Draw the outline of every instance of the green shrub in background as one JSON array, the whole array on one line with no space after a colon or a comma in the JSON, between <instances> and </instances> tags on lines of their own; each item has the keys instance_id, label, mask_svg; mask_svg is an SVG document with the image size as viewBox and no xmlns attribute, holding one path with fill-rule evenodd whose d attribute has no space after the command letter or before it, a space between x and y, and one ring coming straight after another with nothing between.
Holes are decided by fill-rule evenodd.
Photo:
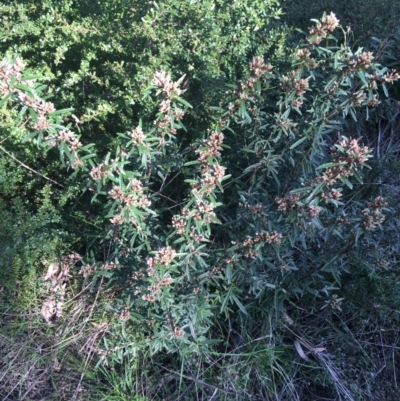
<instances>
[{"instance_id":1,"label":"green shrub in background","mask_svg":"<svg viewBox=\"0 0 400 401\"><path fill-rule=\"evenodd\" d=\"M383 301L382 292L388 292L386 309L393 305L395 290L390 284L399 246L390 233L396 232L398 211L367 169L373 150L363 144L353 122L383 110L378 93L400 77L396 72L381 66L373 53L349 48L347 31L339 42L331 35L340 23L333 13L315 21L304 41L294 42L270 26L274 40L268 45L269 26L256 21L261 12L244 2L232 5L203 3L210 25L204 24L195 32L198 4L173 2L123 11L125 5L89 3L80 23L93 31L85 40L96 46L94 58L75 74L69 70L56 79L51 74L51 62L41 70L51 79L49 89L23 71L18 58L2 64L3 109L16 116L12 132L29 132L23 145L20 139L10 139L13 145L34 147L53 161L56 153L73 177L64 179L63 201L57 205L79 204L103 230L91 232L91 240L85 239L85 255L75 273L83 276L83 288L96 293L85 319L94 323L89 354L103 367L104 377L116 387L160 399L193 398L197 395L227 399L300 399L311 396L305 382L312 380L314 394L339 399L388 395L389 387L373 387L366 374L353 379L346 363L350 350L342 347L338 364L331 357L331 346L345 337L343 316L352 311L371 312L378 304L362 305L365 290ZM110 16L122 19L131 12L143 17L129 27L148 58L140 58L136 49L130 68L125 65L129 43L112 41L129 39L128 33L108 35L118 26ZM54 58L54 40L62 41L55 30L43 38L50 50L20 33L27 43L9 45L8 52L19 50L29 60L31 46L37 46L30 61ZM40 36L41 19L65 18L65 33L73 36L80 32L68 16L76 10L62 2L60 18L49 3L45 13L33 13L30 30ZM81 327L72 336L72 321L79 326L79 319L67 320L60 333L67 338L85 338ZM82 80L99 76L105 81L90 93L80 90ZM116 64L97 58L105 38ZM130 91L138 87L134 108L129 110L122 90ZM199 35L198 51L187 52L187 37L192 41ZM140 81L136 86L122 85L116 74L118 65L121 78ZM21 5L18 15L26 28L27 8ZM224 48L219 60L208 39ZM57 111L57 102L77 109ZM115 382L115 372L123 374L123 386ZM236 33L240 37L233 53L230 47ZM144 374L141 379L132 379L132 370ZM33 165L39 173L47 159ZM55 104L44 98L52 92ZM257 48L258 33L265 41ZM379 165L375 178L385 173ZM226 18L227 28L218 20Z\"/></svg>"},{"instance_id":2,"label":"green shrub in background","mask_svg":"<svg viewBox=\"0 0 400 401\"><path fill-rule=\"evenodd\" d=\"M3 290L15 293L23 288L26 284L30 285L37 276L40 266L37 264L46 259L54 258L58 252L63 233L59 232L59 238L54 236L55 230L51 230L51 225L57 222L56 214L52 211L47 210L44 206L37 215L33 215L26 211L23 203L20 199L16 198L13 205L8 205L2 203L0 212L1 220L1 242L1 272L0 280ZM21 291L21 295L24 296L24 291Z\"/></svg>"},{"instance_id":3,"label":"green shrub in background","mask_svg":"<svg viewBox=\"0 0 400 401\"><path fill-rule=\"evenodd\" d=\"M83 135L96 139L97 147L117 140L116 133L130 128L138 122L138 117L144 109L147 114L155 113L157 105L144 95L144 85L157 69L166 69L176 77L186 74L185 85L189 99L196 108L194 116L197 125L208 112L208 108L217 94L224 90L224 84L231 79L243 76L248 55L257 51L265 53L275 46L281 34L274 26L273 20L280 15L279 3L275 0L220 2L209 1L197 2L171 0L160 2L121 1L115 2L88 1L84 2L64 1L58 2L46 1L39 5L35 2L25 1L1 6L2 32L1 52L21 55L30 66L43 71L54 84L50 87L58 94L54 98L57 109L74 105L74 114L84 123L80 127Z\"/></svg>"}]
</instances>

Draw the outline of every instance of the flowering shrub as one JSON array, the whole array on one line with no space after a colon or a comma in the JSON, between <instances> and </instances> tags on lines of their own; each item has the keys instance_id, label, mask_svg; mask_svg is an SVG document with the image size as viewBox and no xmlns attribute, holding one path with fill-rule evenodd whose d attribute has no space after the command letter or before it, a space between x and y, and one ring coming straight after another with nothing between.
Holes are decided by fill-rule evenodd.
<instances>
[{"instance_id":1,"label":"flowering shrub","mask_svg":"<svg viewBox=\"0 0 400 401\"><path fill-rule=\"evenodd\" d=\"M160 65L142 79L143 112L130 127L111 139L107 150L84 137L85 117L79 119L68 109L56 111L52 103L44 100L44 89L36 77L24 76L22 60L4 61L0 66L2 104L18 112L17 125L24 125L30 132L24 140L45 149L57 149L65 166L79 182L79 188L96 203L102 205L98 216L105 230L96 238L105 250L102 257L88 249L77 271L92 288L107 283L109 313L105 318L115 323L106 341L97 349L102 362L122 361L124 355L147 351L153 354L164 350L190 356L206 354L231 331L239 332L270 317L269 328L263 326L264 333L289 322L288 305L297 301L313 311L327 308L339 310L343 299L339 298L343 274L358 269L354 257L369 243L385 221L388 204L382 196L358 195L373 151L354 133L348 131L349 120L380 107L379 88L398 79L399 74L380 65L375 55L362 49L353 52L347 44L349 32L345 32L341 45L331 34L340 24L334 13L317 20L302 43L286 48L286 53L269 57L263 46L249 56L247 76L237 82L227 73L232 84L209 93L212 101L196 120L196 109L189 103L187 74L174 76ZM161 8L145 15L147 29L168 10ZM126 328L136 331L131 338Z\"/></svg>"},{"instance_id":2,"label":"flowering shrub","mask_svg":"<svg viewBox=\"0 0 400 401\"><path fill-rule=\"evenodd\" d=\"M335 15L331 14L317 21L303 45L293 51L286 75L256 55L249 64L250 76L237 87L220 99L203 137L182 148L175 135L186 130L183 120L191 106L184 100L183 77L175 82L165 71L156 71L147 88L159 98L159 110L153 125L148 120L127 133L119 134L122 144L100 161L91 153L92 145L82 146L81 140L71 129L60 124L61 113L56 114L51 103L43 101L35 89L36 84L21 75L22 61L3 63L1 71L3 95L19 103L21 110L31 110L32 137L39 145L56 146L74 169L86 170L87 187L109 205L107 234L105 238L111 247L106 261L113 264L113 270L100 269L92 272L109 277L111 283L125 276L125 283L119 290L133 319L141 323L149 345L154 351L165 347L175 349L177 336L193 351L207 345L209 330L221 314L227 318L235 308L240 312L238 317L245 320L261 305L269 303L278 317L288 297L303 294L311 288L316 295L340 282L340 271L345 268L348 245L361 246L362 238L384 221L384 200L377 198L366 205L360 199L356 206L348 206L346 200L354 186L352 178L362 181L362 169L371 156L370 150L355 138L344 137L340 133L348 115L355 117L359 107L373 107L379 104L376 88L380 82L399 78L375 63L373 54L360 50L353 54L345 45L322 48L319 44L339 25ZM168 199L169 207L164 206L164 187L174 184L175 176L182 176L180 187ZM157 176L163 179L158 185Z\"/></svg>"}]
</instances>

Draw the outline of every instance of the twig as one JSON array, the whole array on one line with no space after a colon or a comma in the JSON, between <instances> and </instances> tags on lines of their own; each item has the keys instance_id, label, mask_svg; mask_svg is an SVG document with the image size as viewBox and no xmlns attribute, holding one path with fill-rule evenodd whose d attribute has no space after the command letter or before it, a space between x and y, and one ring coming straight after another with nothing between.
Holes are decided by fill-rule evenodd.
<instances>
[{"instance_id":1,"label":"twig","mask_svg":"<svg viewBox=\"0 0 400 401\"><path fill-rule=\"evenodd\" d=\"M215 388L215 390L211 398L210 397L210 401L214 399L214 397L216 394L218 390L218 388Z\"/></svg>"},{"instance_id":2,"label":"twig","mask_svg":"<svg viewBox=\"0 0 400 401\"><path fill-rule=\"evenodd\" d=\"M22 401L27 397L29 393L39 381L47 372L48 369L46 368L36 379L30 386L28 389L21 398L20 400Z\"/></svg>"},{"instance_id":3,"label":"twig","mask_svg":"<svg viewBox=\"0 0 400 401\"><path fill-rule=\"evenodd\" d=\"M12 393L15 389L21 382L19 379L15 385L5 397L4 400L7 400L8 398ZM25 377L33 370L36 365L37 362L34 362L25 375Z\"/></svg>"},{"instance_id":4,"label":"twig","mask_svg":"<svg viewBox=\"0 0 400 401\"><path fill-rule=\"evenodd\" d=\"M51 182L61 187L65 187L63 185L47 177L35 170L25 164L16 158L14 156L1 146L0 145L0 150L1 150L18 163L23 167L34 173Z\"/></svg>"}]
</instances>

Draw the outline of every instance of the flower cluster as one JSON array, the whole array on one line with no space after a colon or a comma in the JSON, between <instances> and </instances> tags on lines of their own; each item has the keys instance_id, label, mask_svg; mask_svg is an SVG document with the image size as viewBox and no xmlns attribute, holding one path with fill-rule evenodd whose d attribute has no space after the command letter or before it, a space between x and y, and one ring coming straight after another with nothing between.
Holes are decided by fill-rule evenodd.
<instances>
[{"instance_id":1,"label":"flower cluster","mask_svg":"<svg viewBox=\"0 0 400 401\"><path fill-rule=\"evenodd\" d=\"M139 145L143 143L145 139L145 136L141 127L139 125L138 127L131 131L130 134L131 137L135 145Z\"/></svg>"},{"instance_id":2,"label":"flower cluster","mask_svg":"<svg viewBox=\"0 0 400 401\"><path fill-rule=\"evenodd\" d=\"M181 108L172 108L172 101L175 97L179 97L183 92L183 90L179 88L180 82L173 82L170 76L164 71L156 71L152 83L156 86L162 89L164 98L159 105L159 110L162 116L162 118L157 119L154 123L163 133L167 130L169 134L175 135L177 131L174 125L174 119L177 121L183 120L184 112ZM165 139L161 137L160 142L161 147L165 145Z\"/></svg>"},{"instance_id":3,"label":"flower cluster","mask_svg":"<svg viewBox=\"0 0 400 401\"><path fill-rule=\"evenodd\" d=\"M367 99L367 95L363 90L359 90L359 91L354 92L350 97L351 100L353 105L357 107L357 106L361 106Z\"/></svg>"},{"instance_id":4,"label":"flower cluster","mask_svg":"<svg viewBox=\"0 0 400 401\"><path fill-rule=\"evenodd\" d=\"M396 72L396 69L391 70L391 71L384 74L383 79L386 83L392 83L395 81L400 79L400 74Z\"/></svg>"},{"instance_id":5,"label":"flower cluster","mask_svg":"<svg viewBox=\"0 0 400 401\"><path fill-rule=\"evenodd\" d=\"M100 164L92 169L90 173L90 176L94 179L92 180L98 181L109 176L109 167L107 164L103 163Z\"/></svg>"},{"instance_id":6,"label":"flower cluster","mask_svg":"<svg viewBox=\"0 0 400 401\"><path fill-rule=\"evenodd\" d=\"M243 242L242 247L247 250L245 252L245 257L255 259L257 254L251 249L253 245L261 242L269 244L273 244L278 245L281 243L282 238L282 234L275 231L269 232L257 232L253 238L246 238Z\"/></svg>"},{"instance_id":7,"label":"flower cluster","mask_svg":"<svg viewBox=\"0 0 400 401\"><path fill-rule=\"evenodd\" d=\"M258 203L254 205L250 205L241 203L239 203L239 206L243 207L245 209L250 211L250 213L255 214L261 213L264 209L265 208L263 204L262 203Z\"/></svg>"},{"instance_id":8,"label":"flower cluster","mask_svg":"<svg viewBox=\"0 0 400 401\"><path fill-rule=\"evenodd\" d=\"M180 108L175 108L174 111L174 116L177 121L179 121L183 119L185 112Z\"/></svg>"},{"instance_id":9,"label":"flower cluster","mask_svg":"<svg viewBox=\"0 0 400 401\"><path fill-rule=\"evenodd\" d=\"M6 61L2 61L0 64L0 79L1 79L8 81L12 78L10 77L15 77L19 82L22 78L22 71L25 66L25 65L21 59L18 58L12 63Z\"/></svg>"},{"instance_id":10,"label":"flower cluster","mask_svg":"<svg viewBox=\"0 0 400 401\"><path fill-rule=\"evenodd\" d=\"M78 154L78 150L82 147L82 143L79 140L74 133L69 130L64 129L58 132L57 136L52 136L46 137L46 141L48 139L50 146L60 147L60 142L64 142L67 146L69 150L74 156L74 167L83 166L84 164L80 158Z\"/></svg>"},{"instance_id":11,"label":"flower cluster","mask_svg":"<svg viewBox=\"0 0 400 401\"><path fill-rule=\"evenodd\" d=\"M298 124L294 122L290 119L289 118L283 119L280 118L280 116L276 116L277 120L277 126L281 128L286 131L292 130L292 129L296 128Z\"/></svg>"},{"instance_id":12,"label":"flower cluster","mask_svg":"<svg viewBox=\"0 0 400 401\"><path fill-rule=\"evenodd\" d=\"M327 193L322 193L321 196L322 200L327 203L331 201L335 201L335 202L339 201L342 196L342 193L338 190L334 188L333 188Z\"/></svg>"},{"instance_id":13,"label":"flower cluster","mask_svg":"<svg viewBox=\"0 0 400 401\"><path fill-rule=\"evenodd\" d=\"M308 49L298 49L297 52L297 56L303 61L309 58L311 54L310 50Z\"/></svg>"},{"instance_id":14,"label":"flower cluster","mask_svg":"<svg viewBox=\"0 0 400 401\"><path fill-rule=\"evenodd\" d=\"M374 58L374 55L371 53L373 52L362 52L358 55L357 60L357 66L361 68L365 68L365 69L369 67L371 63Z\"/></svg>"},{"instance_id":15,"label":"flower cluster","mask_svg":"<svg viewBox=\"0 0 400 401\"><path fill-rule=\"evenodd\" d=\"M141 193L143 191L143 187L141 182L140 181L136 179L132 179L130 183L130 188L136 193Z\"/></svg>"},{"instance_id":16,"label":"flower cluster","mask_svg":"<svg viewBox=\"0 0 400 401\"><path fill-rule=\"evenodd\" d=\"M151 202L147 195L143 193L143 187L141 182L136 179L132 179L128 186L131 190L131 193L126 193L122 188L118 186L114 186L109 192L110 197L115 200L129 207L147 208L151 206ZM111 220L112 224L121 224L124 220L121 214L116 214ZM132 223L137 226L136 222L132 220Z\"/></svg>"},{"instance_id":17,"label":"flower cluster","mask_svg":"<svg viewBox=\"0 0 400 401\"><path fill-rule=\"evenodd\" d=\"M331 11L330 15L326 16L321 19L321 24L326 32L333 32L339 24L339 20L337 19L335 14L332 12Z\"/></svg>"},{"instance_id":18,"label":"flower cluster","mask_svg":"<svg viewBox=\"0 0 400 401\"><path fill-rule=\"evenodd\" d=\"M268 64L265 63L263 57L259 56L255 56L252 60L249 65L250 69L255 75L250 77L241 84L242 93L235 92L239 99L244 99L248 96L244 93L246 90L253 93L255 84L263 75L272 70L272 65L268 63Z\"/></svg>"},{"instance_id":19,"label":"flower cluster","mask_svg":"<svg viewBox=\"0 0 400 401\"><path fill-rule=\"evenodd\" d=\"M254 73L257 78L259 78L265 74L266 73L272 70L272 65L268 63L269 64L265 64L263 57L259 56L255 56L250 63L250 70Z\"/></svg>"},{"instance_id":20,"label":"flower cluster","mask_svg":"<svg viewBox=\"0 0 400 401\"><path fill-rule=\"evenodd\" d=\"M168 98L170 98L173 93L179 96L182 94L182 90L179 88L179 84L172 81L171 77L164 71L156 71L152 83L156 86L160 87L165 93Z\"/></svg>"},{"instance_id":21,"label":"flower cluster","mask_svg":"<svg viewBox=\"0 0 400 401\"><path fill-rule=\"evenodd\" d=\"M0 92L3 96L17 91L16 89L12 88L11 83L13 78L18 82L20 82L22 78L22 71L25 66L21 59L17 58L13 63L5 61L0 62Z\"/></svg>"},{"instance_id":22,"label":"flower cluster","mask_svg":"<svg viewBox=\"0 0 400 401\"><path fill-rule=\"evenodd\" d=\"M381 103L379 99L378 101L378 95L374 94L372 98L367 102L367 106L372 107L379 105Z\"/></svg>"},{"instance_id":23,"label":"flower cluster","mask_svg":"<svg viewBox=\"0 0 400 401\"><path fill-rule=\"evenodd\" d=\"M185 221L183 217L175 215L177 216L173 216L172 220L172 224L176 231L178 235L184 235L185 233L186 222Z\"/></svg>"},{"instance_id":24,"label":"flower cluster","mask_svg":"<svg viewBox=\"0 0 400 401\"><path fill-rule=\"evenodd\" d=\"M224 135L219 132L213 132L204 142L204 146L196 151L199 155L198 160L202 163L207 163L209 158L216 157L220 156L221 145L222 145L224 139Z\"/></svg>"},{"instance_id":25,"label":"flower cluster","mask_svg":"<svg viewBox=\"0 0 400 401\"><path fill-rule=\"evenodd\" d=\"M119 213L119 214L114 215L110 220L111 223L115 225L120 225L122 224L124 220L122 214Z\"/></svg>"},{"instance_id":26,"label":"flower cluster","mask_svg":"<svg viewBox=\"0 0 400 401\"><path fill-rule=\"evenodd\" d=\"M207 223L211 223L215 217L214 209L214 205L213 205L204 201L205 200L197 199L197 209L194 209L191 215L194 220L199 221L206 221ZM187 223L186 219L188 219L190 212L186 207L183 211L183 216L177 215L172 217L172 224L176 231L177 235L184 235L186 231L186 227ZM193 226L190 229L190 237L195 243L199 243L205 239L204 235L197 233L197 229Z\"/></svg>"},{"instance_id":27,"label":"flower cluster","mask_svg":"<svg viewBox=\"0 0 400 401\"><path fill-rule=\"evenodd\" d=\"M282 238L282 234L277 232L278 231L272 231L270 232L264 232L258 233L256 234L256 238L257 242L263 241L269 244L274 244L279 245L281 242Z\"/></svg>"},{"instance_id":28,"label":"flower cluster","mask_svg":"<svg viewBox=\"0 0 400 401\"><path fill-rule=\"evenodd\" d=\"M295 79L293 83L293 88L296 93L296 95L303 95L305 92L305 88L306 90L309 86L308 80L304 79Z\"/></svg>"},{"instance_id":29,"label":"flower cluster","mask_svg":"<svg viewBox=\"0 0 400 401\"><path fill-rule=\"evenodd\" d=\"M381 224L385 219L385 217L382 212L382 210L387 204L381 196L378 196L375 200L369 203L367 208L362 211L363 217L363 224L366 230L370 231L375 229L377 225Z\"/></svg>"},{"instance_id":30,"label":"flower cluster","mask_svg":"<svg viewBox=\"0 0 400 401\"><path fill-rule=\"evenodd\" d=\"M22 104L31 108L37 112L37 120L33 127L36 130L45 130L50 129L51 125L48 119L48 115L54 112L55 110L53 103L44 101L44 100L35 97L33 98L29 96L23 92L19 92L18 97Z\"/></svg>"},{"instance_id":31,"label":"flower cluster","mask_svg":"<svg viewBox=\"0 0 400 401\"><path fill-rule=\"evenodd\" d=\"M275 198L275 200L278 205L278 210L281 211L288 211L293 210L296 206L297 202L299 202L300 198L300 194L287 194L285 197L281 198Z\"/></svg>"},{"instance_id":32,"label":"flower cluster","mask_svg":"<svg viewBox=\"0 0 400 401\"><path fill-rule=\"evenodd\" d=\"M333 163L337 163L338 164L327 169L322 176L321 180L326 182L329 185L333 185L335 182L343 177L347 177L353 175L353 169L357 167L357 165L365 163L370 156L370 151L368 147L359 145L358 141L355 139L350 140L344 137L332 150L331 159Z\"/></svg>"},{"instance_id":33,"label":"flower cluster","mask_svg":"<svg viewBox=\"0 0 400 401\"><path fill-rule=\"evenodd\" d=\"M13 93L17 95L18 101L24 106L33 110L36 114L32 128L35 130L42 131L49 130L52 126L50 116L55 110L53 103L45 101L37 96L34 92L26 91L16 88L14 84L21 84L28 87L32 87L33 81L23 80L22 71L24 67L24 63L20 59L16 59L13 63L9 62L4 62L0 63L0 94L5 95ZM62 129L57 135L46 138L50 144L55 142L55 146L59 146L60 141L65 143L74 157L74 167L82 166L83 164L78 155L78 150L82 145L78 138L70 130ZM76 117L72 116L78 121Z\"/></svg>"},{"instance_id":34,"label":"flower cluster","mask_svg":"<svg viewBox=\"0 0 400 401\"><path fill-rule=\"evenodd\" d=\"M204 194L211 194L216 187L222 180L225 175L225 168L217 163L211 166L207 166L203 167L202 172L202 178L199 186L194 185L193 187L198 193L200 190L204 190Z\"/></svg>"},{"instance_id":35,"label":"flower cluster","mask_svg":"<svg viewBox=\"0 0 400 401\"><path fill-rule=\"evenodd\" d=\"M199 154L198 160L201 164L201 175L200 182L191 183L192 191L197 196L201 198L212 193L217 186L223 179L225 175L225 168L216 162L213 163L211 159L220 156L221 145L225 136L218 132L214 132L204 141L204 145L195 152Z\"/></svg>"},{"instance_id":36,"label":"flower cluster","mask_svg":"<svg viewBox=\"0 0 400 401\"><path fill-rule=\"evenodd\" d=\"M340 216L336 218L336 224L341 225L347 225L351 224L351 221L347 216L345 212L341 212L344 213Z\"/></svg>"},{"instance_id":37,"label":"flower cluster","mask_svg":"<svg viewBox=\"0 0 400 401\"><path fill-rule=\"evenodd\" d=\"M55 111L53 103L44 101L33 94L29 96L23 91L12 86L13 78L15 83L19 83L29 87L32 83L29 81L22 81L22 71L25 66L21 59L16 59L13 63L5 62L0 63L0 94L5 95L13 93L17 94L19 100L23 105L32 109L37 113L37 119L33 126L34 130L48 130L51 126L47 116Z\"/></svg>"},{"instance_id":38,"label":"flower cluster","mask_svg":"<svg viewBox=\"0 0 400 401\"><path fill-rule=\"evenodd\" d=\"M82 145L81 143L75 135L74 133L68 130L63 130L59 132L57 136L57 140L65 142L70 145L70 150L75 151L81 147Z\"/></svg>"},{"instance_id":39,"label":"flower cluster","mask_svg":"<svg viewBox=\"0 0 400 401\"><path fill-rule=\"evenodd\" d=\"M281 86L284 91L289 93L293 91L299 96L303 95L309 87L309 84L307 79L300 79L298 78L298 74L296 71L292 71L288 76L283 76L282 79Z\"/></svg>"},{"instance_id":40,"label":"flower cluster","mask_svg":"<svg viewBox=\"0 0 400 401\"><path fill-rule=\"evenodd\" d=\"M299 109L303 104L303 100L301 99L294 99L292 102L292 107L296 109Z\"/></svg>"},{"instance_id":41,"label":"flower cluster","mask_svg":"<svg viewBox=\"0 0 400 401\"><path fill-rule=\"evenodd\" d=\"M241 106L243 102L247 100L252 99L251 95L255 90L255 85L259 79L261 79L264 75L272 70L273 66L269 63L265 63L263 58L260 56L254 56L249 65L250 70L254 74L248 78L243 82L241 84L241 91L234 90L233 93L237 98L235 102L229 104L228 109L231 117ZM250 111L254 112L250 106L249 108ZM224 121L223 125L226 123Z\"/></svg>"},{"instance_id":42,"label":"flower cluster","mask_svg":"<svg viewBox=\"0 0 400 401\"><path fill-rule=\"evenodd\" d=\"M197 203L197 207L199 212L203 214L203 219L204 219L209 223L213 221L213 219L211 218L215 217L214 206L213 204L205 202L205 201L198 200Z\"/></svg>"},{"instance_id":43,"label":"flower cluster","mask_svg":"<svg viewBox=\"0 0 400 401\"><path fill-rule=\"evenodd\" d=\"M195 243L199 243L205 240L206 239L204 235L200 234L198 234L196 229L195 227L191 227L191 238Z\"/></svg>"},{"instance_id":44,"label":"flower cluster","mask_svg":"<svg viewBox=\"0 0 400 401\"><path fill-rule=\"evenodd\" d=\"M133 192L126 194L119 186L114 186L112 190L108 191L111 198L127 205L127 206L142 207L148 207L151 205L151 201L148 199L147 195L143 194L143 190L141 182L135 179L133 179L131 183L131 188Z\"/></svg>"},{"instance_id":45,"label":"flower cluster","mask_svg":"<svg viewBox=\"0 0 400 401\"><path fill-rule=\"evenodd\" d=\"M137 281L141 280L144 276L144 274L142 272L136 271L132 273L132 280Z\"/></svg>"},{"instance_id":46,"label":"flower cluster","mask_svg":"<svg viewBox=\"0 0 400 401\"><path fill-rule=\"evenodd\" d=\"M155 260L162 266L168 266L176 256L176 251L170 247L168 246L169 247L162 248L158 251L156 257L155 255Z\"/></svg>"},{"instance_id":47,"label":"flower cluster","mask_svg":"<svg viewBox=\"0 0 400 401\"><path fill-rule=\"evenodd\" d=\"M318 216L320 214L321 210L322 209L314 205L310 205L308 209L308 214L309 218L313 218Z\"/></svg>"},{"instance_id":48,"label":"flower cluster","mask_svg":"<svg viewBox=\"0 0 400 401\"><path fill-rule=\"evenodd\" d=\"M142 296L142 299L149 302L153 302L157 299L157 295L158 295L162 292L162 288L165 287L169 286L173 283L173 279L168 275L167 275L162 278L158 280L151 285L147 289L149 293Z\"/></svg>"},{"instance_id":49,"label":"flower cluster","mask_svg":"<svg viewBox=\"0 0 400 401\"><path fill-rule=\"evenodd\" d=\"M168 246L168 247L161 248L159 251L157 251L155 256L153 257L148 258L147 262L148 270L147 269L148 273L149 276L153 276L157 265L166 266L170 265L177 254L175 250Z\"/></svg>"},{"instance_id":50,"label":"flower cluster","mask_svg":"<svg viewBox=\"0 0 400 401\"><path fill-rule=\"evenodd\" d=\"M102 264L101 268L106 271L110 271L116 269L119 265L118 263L112 262L108 262L103 264Z\"/></svg>"},{"instance_id":51,"label":"flower cluster","mask_svg":"<svg viewBox=\"0 0 400 401\"><path fill-rule=\"evenodd\" d=\"M157 297L157 293L156 295L153 291L152 292L150 286L149 289L151 292L148 294L143 295L142 298L143 300L148 302L152 302L156 301ZM161 288L160 291L161 293Z\"/></svg>"},{"instance_id":52,"label":"flower cluster","mask_svg":"<svg viewBox=\"0 0 400 401\"><path fill-rule=\"evenodd\" d=\"M374 56L372 52L362 52L353 56L354 55L350 54L348 55L347 60L349 64L349 67L345 71L345 75L358 71L367 69L372 66L371 65L372 61L374 60ZM376 78L376 76L372 77L369 78Z\"/></svg>"},{"instance_id":53,"label":"flower cluster","mask_svg":"<svg viewBox=\"0 0 400 401\"><path fill-rule=\"evenodd\" d=\"M309 32L310 36L306 40L312 45L319 45L323 38L327 37L329 33L334 31L337 27L339 25L339 21L336 16L332 11L328 16L323 17L320 21L317 22L316 26L309 28Z\"/></svg>"}]
</instances>

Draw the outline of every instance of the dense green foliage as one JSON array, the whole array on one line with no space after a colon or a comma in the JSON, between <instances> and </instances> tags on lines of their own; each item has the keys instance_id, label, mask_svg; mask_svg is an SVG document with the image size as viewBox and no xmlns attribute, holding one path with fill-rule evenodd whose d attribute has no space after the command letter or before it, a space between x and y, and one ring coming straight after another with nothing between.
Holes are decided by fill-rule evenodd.
<instances>
[{"instance_id":1,"label":"dense green foliage","mask_svg":"<svg viewBox=\"0 0 400 401\"><path fill-rule=\"evenodd\" d=\"M394 48L376 39L370 51L353 45L351 31L342 29L334 13L312 21L306 34L282 23L280 5L276 0L202 1L165 0L161 2L45 0L41 5L29 0L1 5L1 92L0 184L2 189L0 283L6 308L4 338L11 339L8 311L18 315L25 310L47 352L31 357L52 374L53 382L39 390L35 384L11 378L1 391L4 399L41 399L56 391L54 399L87 399L102 397L107 400L194 399L280 400L327 399L347 400L396 399L399 367L395 358L398 330L398 281L396 266L399 252L398 105L392 86L400 77L391 67ZM72 369L77 385L70 393L63 384ZM29 337L18 316L14 323L20 338ZM8 358L1 359L2 366L12 371ZM15 376L28 374L16 367ZM5 349L12 349L12 342L7 339Z\"/></svg>"}]
</instances>

